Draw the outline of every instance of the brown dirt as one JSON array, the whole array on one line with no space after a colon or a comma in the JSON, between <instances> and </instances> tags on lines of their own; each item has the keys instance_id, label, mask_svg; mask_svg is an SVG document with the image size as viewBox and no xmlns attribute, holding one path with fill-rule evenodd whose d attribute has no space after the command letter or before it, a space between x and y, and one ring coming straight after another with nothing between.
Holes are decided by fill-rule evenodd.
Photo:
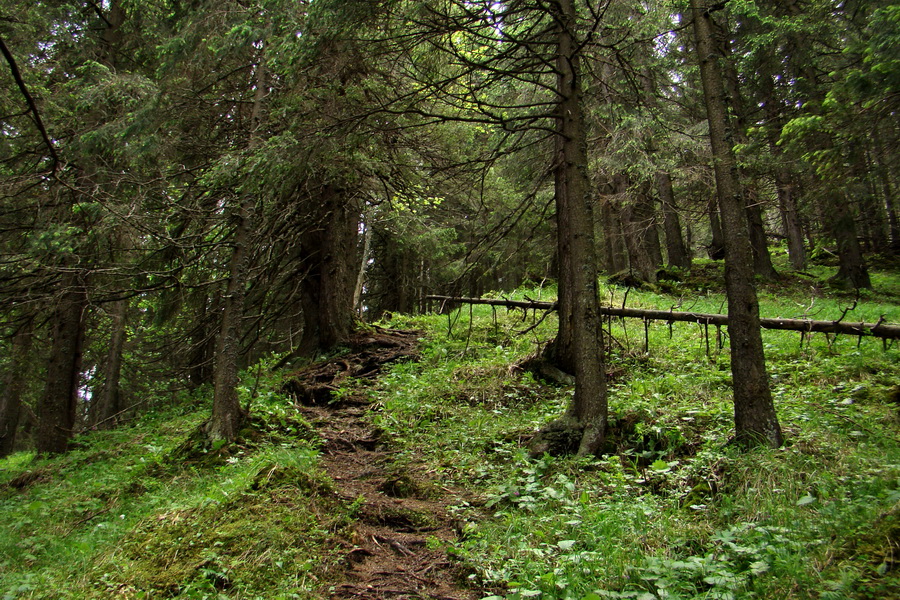
<instances>
[{"instance_id":1,"label":"brown dirt","mask_svg":"<svg viewBox=\"0 0 900 600\"><path fill-rule=\"evenodd\" d=\"M303 416L316 426L323 440L322 466L333 481L338 494L348 505L355 502L359 506L354 524L340 534L336 543L342 556L341 564L325 587L331 598L363 600L404 599L471 600L480 596L463 585L464 575L443 549L444 543L456 539L457 533L446 507L459 501L454 492L421 474L414 464L398 468L393 461L394 452L384 443L368 417L371 407L365 393L352 393L335 398L332 393L350 378L365 380L376 377L383 365L393 361L416 359L419 332L378 329L353 337L349 354L297 372L286 387L297 398Z\"/></svg>"}]
</instances>

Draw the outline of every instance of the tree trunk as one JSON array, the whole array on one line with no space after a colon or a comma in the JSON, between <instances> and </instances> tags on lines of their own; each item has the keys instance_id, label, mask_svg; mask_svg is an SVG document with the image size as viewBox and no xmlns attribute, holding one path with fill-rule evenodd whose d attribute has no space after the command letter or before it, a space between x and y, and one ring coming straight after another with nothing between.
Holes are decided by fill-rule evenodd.
<instances>
[{"instance_id":1,"label":"tree trunk","mask_svg":"<svg viewBox=\"0 0 900 600\"><path fill-rule=\"evenodd\" d=\"M790 263L794 269L799 271L806 268L807 260L807 254L804 242L802 226L794 192L795 188L787 171L779 168L775 174L775 181L783 230L788 242L788 250Z\"/></svg>"},{"instance_id":2,"label":"tree trunk","mask_svg":"<svg viewBox=\"0 0 900 600\"><path fill-rule=\"evenodd\" d=\"M305 260L309 265L302 287L304 319L305 328L302 349L307 354L320 350L328 350L346 341L352 329L353 317L353 295L355 282L359 215L353 204L346 199L343 191L327 184L321 191L321 209L317 225L314 229L303 234L302 246Z\"/></svg>"},{"instance_id":3,"label":"tree trunk","mask_svg":"<svg viewBox=\"0 0 900 600\"><path fill-rule=\"evenodd\" d=\"M639 282L656 283L658 266L650 252L649 244L645 238L647 222L642 214L642 207L630 203L623 211L623 217L625 233L624 238L626 247L628 251L630 275Z\"/></svg>"},{"instance_id":4,"label":"tree trunk","mask_svg":"<svg viewBox=\"0 0 900 600\"><path fill-rule=\"evenodd\" d=\"M745 212L748 223L753 259L754 270L755 274L765 280L777 280L778 274L773 265L769 251L764 225L761 206L757 199L755 193L748 193Z\"/></svg>"},{"instance_id":5,"label":"tree trunk","mask_svg":"<svg viewBox=\"0 0 900 600\"><path fill-rule=\"evenodd\" d=\"M625 271L628 267L627 250L624 242L623 229L620 217L621 211L617 209L612 183L609 183L610 193L602 196L599 202L600 210L600 219L603 247L603 266L607 273L613 274Z\"/></svg>"},{"instance_id":6,"label":"tree trunk","mask_svg":"<svg viewBox=\"0 0 900 600\"><path fill-rule=\"evenodd\" d=\"M839 269L837 274L832 277L830 281L836 285L850 289L871 289L871 283L868 272L859 243L855 220L849 204L849 200L845 195L832 192L829 197L829 202L830 215L828 221L829 228L836 241L839 259Z\"/></svg>"},{"instance_id":7,"label":"tree trunk","mask_svg":"<svg viewBox=\"0 0 900 600\"><path fill-rule=\"evenodd\" d=\"M759 307L753 280L753 259L745 214L745 203L739 191L736 162L732 146L732 135L728 121L725 90L712 38L711 10L709 0L691 0L694 32L709 126L717 190L724 228L727 232L725 239L725 273L729 321L728 329L731 347L731 368L734 392L735 430L738 442L745 445L763 443L771 447L779 447L783 441L769 386L760 326Z\"/></svg>"},{"instance_id":8,"label":"tree trunk","mask_svg":"<svg viewBox=\"0 0 900 600\"><path fill-rule=\"evenodd\" d=\"M103 385L96 393L89 411L91 425L103 429L110 429L115 427L114 417L121 411L121 396L120 383L123 352L126 339L127 312L128 306L128 300L118 300L110 304L110 314L111 320L109 345L103 370L105 378Z\"/></svg>"},{"instance_id":9,"label":"tree trunk","mask_svg":"<svg viewBox=\"0 0 900 600\"><path fill-rule=\"evenodd\" d=\"M8 364L3 377L3 387L0 391L0 458L7 456L14 451L16 436L22 410L22 396L25 386L26 379L23 374L26 370L26 361L31 347L32 337L32 326L30 321L21 326L12 338Z\"/></svg>"},{"instance_id":10,"label":"tree trunk","mask_svg":"<svg viewBox=\"0 0 900 600\"><path fill-rule=\"evenodd\" d=\"M370 259L372 238L372 226L370 220L366 219L364 223L365 229L361 257L361 261L355 284L353 296L353 309L358 318L362 319L364 311L362 299L368 265Z\"/></svg>"},{"instance_id":11,"label":"tree trunk","mask_svg":"<svg viewBox=\"0 0 900 600\"><path fill-rule=\"evenodd\" d=\"M665 172L658 172L656 178L657 187L661 202L663 215L663 224L666 241L667 257L667 264L672 267L689 270L691 265L691 259L683 238L678 211L675 202L671 176Z\"/></svg>"},{"instance_id":12,"label":"tree trunk","mask_svg":"<svg viewBox=\"0 0 900 600\"><path fill-rule=\"evenodd\" d=\"M38 423L35 442L38 453L61 453L67 450L69 440L74 434L82 360L82 353L84 337L84 318L87 305L86 292L75 275L68 275L64 281L64 287L52 316L50 337L51 347L46 377L46 388L38 403L37 410Z\"/></svg>"},{"instance_id":13,"label":"tree trunk","mask_svg":"<svg viewBox=\"0 0 900 600\"><path fill-rule=\"evenodd\" d=\"M250 200L244 198L236 212L236 225L232 241L233 250L229 265L229 277L224 296L218 337L213 378L214 391L212 415L207 427L207 434L210 440L215 441L220 440L231 441L235 440L246 415L240 405L237 391L238 381L238 363L242 330L241 325L244 309L249 257L248 247L251 228Z\"/></svg>"},{"instance_id":14,"label":"tree trunk","mask_svg":"<svg viewBox=\"0 0 900 600\"><path fill-rule=\"evenodd\" d=\"M767 134L768 147L777 164L773 176L775 183L783 232L787 240L788 246L789 260L794 270L806 269L807 257L806 247L804 243L802 226L797 204L797 192L791 172L784 166L785 160L784 153L777 140L783 123L778 107L779 105L771 71L760 78L763 89L763 108L768 121Z\"/></svg>"},{"instance_id":15,"label":"tree trunk","mask_svg":"<svg viewBox=\"0 0 900 600\"><path fill-rule=\"evenodd\" d=\"M568 354L567 361L574 367L575 395L565 417L582 431L578 451L581 455L597 453L602 447L605 438L607 419L607 405L605 371L603 363L601 320L599 310L592 210L588 188L586 142L583 114L578 45L575 40L576 10L572 0L561 0L551 6L560 27L557 39L557 91L559 98L557 109L555 188L560 266L559 298L560 338L571 339L571 346L563 349Z\"/></svg>"},{"instance_id":16,"label":"tree trunk","mask_svg":"<svg viewBox=\"0 0 900 600\"><path fill-rule=\"evenodd\" d=\"M892 254L900 254L900 222L894 202L894 187L891 181L891 174L889 168L885 163L884 156L887 151L881 142L880 138L876 138L877 146L875 161L878 168L882 190L885 213L887 214L890 240L890 247Z\"/></svg>"},{"instance_id":17,"label":"tree trunk","mask_svg":"<svg viewBox=\"0 0 900 600\"><path fill-rule=\"evenodd\" d=\"M730 41L730 32L715 21L710 18L710 40L713 50L717 52L721 59L720 61L723 85L734 122L727 125L731 128L733 139L728 141L746 144L748 140L746 133L748 122L742 93L740 80L732 53ZM749 182L749 178L743 177L739 169L735 171L736 185L743 185L748 191L743 194L746 204L745 209L753 258L753 267L756 275L766 280L776 279L777 275L770 257L761 206L758 195Z\"/></svg>"},{"instance_id":18,"label":"tree trunk","mask_svg":"<svg viewBox=\"0 0 900 600\"><path fill-rule=\"evenodd\" d=\"M725 245L720 216L719 206L717 198L715 194L710 196L708 204L708 214L712 239L708 248L708 255L710 259L717 260L723 259L725 255Z\"/></svg>"}]
</instances>

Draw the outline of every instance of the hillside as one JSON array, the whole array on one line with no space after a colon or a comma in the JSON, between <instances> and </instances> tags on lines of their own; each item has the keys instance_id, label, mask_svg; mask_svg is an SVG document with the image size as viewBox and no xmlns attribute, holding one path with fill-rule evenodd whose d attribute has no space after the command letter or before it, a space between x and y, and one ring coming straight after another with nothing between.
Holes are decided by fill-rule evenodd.
<instances>
[{"instance_id":1,"label":"hillside","mask_svg":"<svg viewBox=\"0 0 900 600\"><path fill-rule=\"evenodd\" d=\"M777 332L764 333L770 378L787 444L782 449L743 451L733 446L727 341L722 332L693 325L614 320L608 323L611 431L602 457L528 456L527 443L537 429L563 412L572 389L537 378L515 366L553 336L555 316L466 306L448 315L403 316L360 332L341 353L273 372L274 356L243 372L239 394L253 419L236 444L210 444L195 432L209 414L210 389L149 400L150 411L118 429L81 434L69 453L48 459L21 452L0 462L0 594L5 598L132 598L235 599L316 598L547 598L595 600L602 598L886 598L900 596L897 551L900 539L900 348L877 340ZM801 278L761 288L763 316L812 316L816 318L900 322L900 286L890 273L874 272L876 292L850 298ZM643 291L606 285L601 298L611 305L718 312L723 302L713 265L696 269L694 278ZM555 290L534 288L510 297L548 300Z\"/></svg>"}]
</instances>

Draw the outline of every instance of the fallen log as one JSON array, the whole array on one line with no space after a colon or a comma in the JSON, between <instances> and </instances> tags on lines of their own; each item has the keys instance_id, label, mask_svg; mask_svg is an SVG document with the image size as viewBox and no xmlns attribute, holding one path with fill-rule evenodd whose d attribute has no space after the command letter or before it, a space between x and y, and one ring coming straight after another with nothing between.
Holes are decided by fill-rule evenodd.
<instances>
[{"instance_id":1,"label":"fallen log","mask_svg":"<svg viewBox=\"0 0 900 600\"><path fill-rule=\"evenodd\" d=\"M765 329L797 331L809 333L814 332L874 337L884 339L900 339L900 325L887 323L882 319L875 323L836 321L821 321L806 319L772 318L761 318L761 327ZM600 306L601 314L610 316L670 322L692 322L707 325L728 326L728 315L629 308L619 308L608 306ZM429 295L425 299L447 303L487 305L511 308L545 310L555 310L558 303L542 301L472 298Z\"/></svg>"}]
</instances>

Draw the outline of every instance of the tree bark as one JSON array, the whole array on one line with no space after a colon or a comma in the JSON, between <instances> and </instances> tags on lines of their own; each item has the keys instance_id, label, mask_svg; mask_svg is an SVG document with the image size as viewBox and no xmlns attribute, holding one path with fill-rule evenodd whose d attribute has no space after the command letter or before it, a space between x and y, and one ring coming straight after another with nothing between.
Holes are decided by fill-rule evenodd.
<instances>
[{"instance_id":1,"label":"tree bark","mask_svg":"<svg viewBox=\"0 0 900 600\"><path fill-rule=\"evenodd\" d=\"M753 259L745 214L745 203L738 186L737 167L732 145L733 135L729 126L724 85L712 36L712 3L707 0L691 0L694 34L709 125L717 192L725 232L725 276L729 315L728 329L731 342L731 368L733 383L736 439L743 445L763 443L771 447L779 447L783 442L781 429L777 419L767 376L760 326L759 307L753 280Z\"/></svg>"},{"instance_id":2,"label":"tree bark","mask_svg":"<svg viewBox=\"0 0 900 600\"><path fill-rule=\"evenodd\" d=\"M631 274L641 282L655 283L657 279L657 272L661 264L661 252L656 224L656 217L652 199L647 190L641 189L624 211L625 231L625 240L629 256Z\"/></svg>"},{"instance_id":3,"label":"tree bark","mask_svg":"<svg viewBox=\"0 0 900 600\"><path fill-rule=\"evenodd\" d=\"M884 157L887 151L879 136L875 136L877 145L875 159L879 174L885 211L888 221L891 253L896 255L900 253L900 223L894 201L894 187L891 181L891 173L884 159Z\"/></svg>"},{"instance_id":4,"label":"tree bark","mask_svg":"<svg viewBox=\"0 0 900 600\"><path fill-rule=\"evenodd\" d=\"M832 284L851 289L871 289L871 283L867 267L859 243L855 219L847 198L842 194L835 192L831 192L828 199L830 214L828 220L829 228L836 241L839 259L839 270L831 279Z\"/></svg>"},{"instance_id":5,"label":"tree bark","mask_svg":"<svg viewBox=\"0 0 900 600\"><path fill-rule=\"evenodd\" d=\"M51 347L46 377L46 387L37 407L38 422L35 441L37 451L42 454L62 453L67 450L69 440L74 434L79 385L81 376L82 355L84 336L84 321L87 304L87 297L83 286L75 275L68 275L52 315L50 339Z\"/></svg>"},{"instance_id":6,"label":"tree bark","mask_svg":"<svg viewBox=\"0 0 900 600\"><path fill-rule=\"evenodd\" d=\"M768 243L763 220L762 209L755 191L746 193L747 200L745 212L748 223L755 275L765 280L773 280L778 278L778 274L773 265L768 248Z\"/></svg>"},{"instance_id":7,"label":"tree bark","mask_svg":"<svg viewBox=\"0 0 900 600\"><path fill-rule=\"evenodd\" d=\"M353 296L353 309L358 318L363 318L364 308L362 302L362 298L371 251L372 237L372 225L369 219L364 219L363 225L365 227L361 257L361 261L355 284Z\"/></svg>"},{"instance_id":8,"label":"tree bark","mask_svg":"<svg viewBox=\"0 0 900 600\"><path fill-rule=\"evenodd\" d=\"M574 368L575 394L565 418L583 431L577 453L584 455L598 453L605 439L607 420L606 384L602 350L602 330L599 310L592 210L588 187L586 141L580 75L579 48L574 35L577 15L573 0L561 0L550 6L558 23L556 68L558 96L556 134L555 189L560 265L559 299L560 338L571 338L571 346L562 350L569 353L568 360Z\"/></svg>"},{"instance_id":9,"label":"tree bark","mask_svg":"<svg viewBox=\"0 0 900 600\"><path fill-rule=\"evenodd\" d=\"M621 211L616 204L616 195L615 182L611 182L607 185L609 193L602 195L599 202L600 210L600 220L602 235L603 266L607 273L614 274L627 270L628 266L627 249L624 241L623 228L621 220Z\"/></svg>"},{"instance_id":10,"label":"tree bark","mask_svg":"<svg viewBox=\"0 0 900 600\"><path fill-rule=\"evenodd\" d=\"M711 235L711 241L708 250L708 258L715 260L720 260L724 258L725 254L725 244L721 221L718 201L716 195L712 194L709 199L707 213L709 218Z\"/></svg>"},{"instance_id":11,"label":"tree bark","mask_svg":"<svg viewBox=\"0 0 900 600\"><path fill-rule=\"evenodd\" d=\"M783 230L788 242L789 261L794 269L799 271L806 268L807 260L807 254L799 212L796 199L795 187L788 172L783 169L778 169L775 174L775 181Z\"/></svg>"},{"instance_id":12,"label":"tree bark","mask_svg":"<svg viewBox=\"0 0 900 600\"><path fill-rule=\"evenodd\" d=\"M214 390L212 416L207 426L207 435L211 441L224 440L230 442L236 439L240 428L246 416L240 405L237 390L238 382L238 360L240 351L241 325L244 309L249 257L248 246L251 228L251 218L249 212L250 199L244 198L236 211L236 225L232 241L233 249L229 264L229 276L222 302L222 311L218 336L213 379Z\"/></svg>"},{"instance_id":13,"label":"tree bark","mask_svg":"<svg viewBox=\"0 0 900 600\"><path fill-rule=\"evenodd\" d=\"M667 256L667 264L672 267L689 270L691 266L691 258L683 238L679 216L675 201L671 177L669 173L659 172L656 176L657 187L662 206L663 218L663 224L666 242Z\"/></svg>"},{"instance_id":14,"label":"tree bark","mask_svg":"<svg viewBox=\"0 0 900 600\"><path fill-rule=\"evenodd\" d=\"M778 165L775 169L773 177L775 182L782 228L788 244L789 261L794 270L802 270L806 268L807 260L807 252L803 237L803 231L797 203L797 191L793 176L784 165L786 159L782 148L778 143L778 138L783 122L778 107L779 103L770 71L760 78L763 89L763 108L768 122L767 133L767 140L770 151Z\"/></svg>"},{"instance_id":15,"label":"tree bark","mask_svg":"<svg viewBox=\"0 0 900 600\"><path fill-rule=\"evenodd\" d=\"M321 211L315 228L302 235L302 247L305 260L309 266L302 285L304 321L304 333L300 351L308 355L320 350L331 349L347 340L352 329L353 317L353 296L355 281L359 214L354 204L346 199L344 191L331 185L324 185L320 192Z\"/></svg>"},{"instance_id":16,"label":"tree bark","mask_svg":"<svg viewBox=\"0 0 900 600\"><path fill-rule=\"evenodd\" d=\"M26 361L31 348L32 338L32 327L30 321L20 327L12 338L8 364L3 377L3 387L0 391L0 458L7 456L14 451L17 431L22 410L22 396L25 386Z\"/></svg>"},{"instance_id":17,"label":"tree bark","mask_svg":"<svg viewBox=\"0 0 900 600\"><path fill-rule=\"evenodd\" d=\"M109 312L111 320L109 344L103 369L105 380L93 399L90 414L90 424L101 429L110 429L115 427L114 417L121 411L121 391L120 386L123 352L126 339L126 332L128 301L123 299L111 303Z\"/></svg>"}]
</instances>

